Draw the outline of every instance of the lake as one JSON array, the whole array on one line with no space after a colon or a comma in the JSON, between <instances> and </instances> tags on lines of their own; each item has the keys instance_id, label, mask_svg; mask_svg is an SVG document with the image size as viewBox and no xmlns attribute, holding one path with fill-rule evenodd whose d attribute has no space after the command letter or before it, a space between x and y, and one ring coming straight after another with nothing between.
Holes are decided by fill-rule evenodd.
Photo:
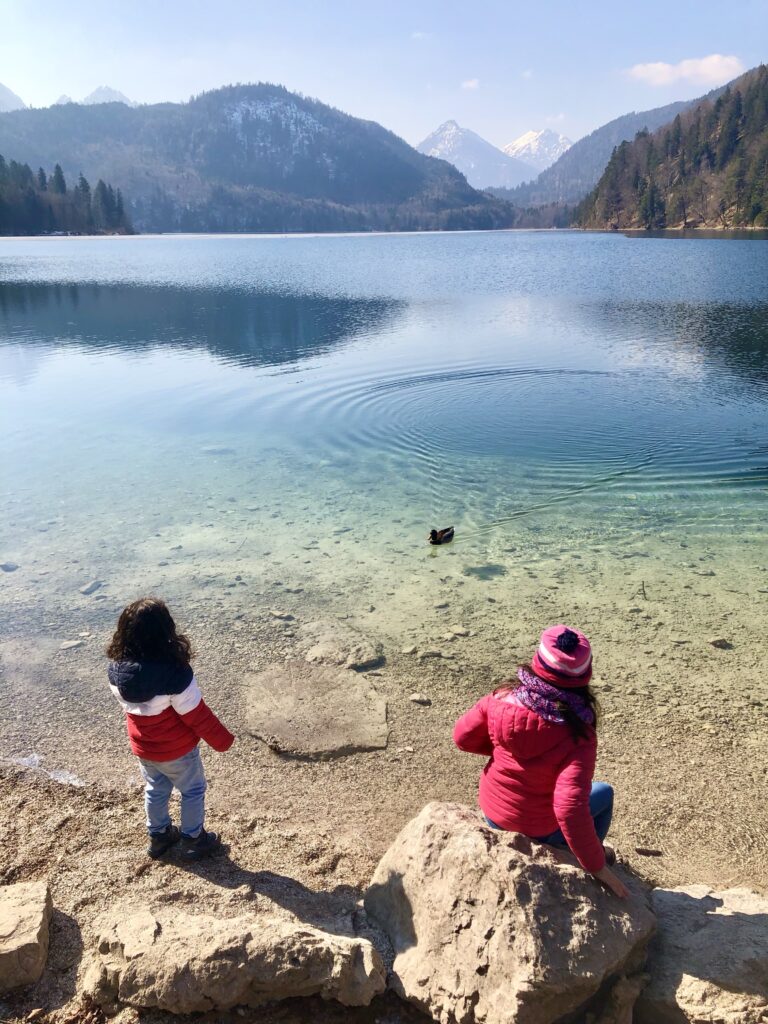
<instances>
[{"instance_id":1,"label":"lake","mask_svg":"<svg viewBox=\"0 0 768 1024\"><path fill-rule=\"evenodd\" d=\"M0 573L0 608L7 635L77 637L79 631L103 634L122 605L145 592L164 594L178 612L204 603L224 630L255 608L279 607L352 619L403 643L447 592L496 626L510 652L532 640L514 629L532 611L577 624L598 605L618 622L658 594L671 595L679 622L685 622L691 588L715 602L735 584L752 597L767 593L765 503L768 480L768 243L762 240L639 238L566 231L341 236L0 239L0 361L3 487L0 497L0 562L19 567ZM429 548L427 531L453 524L457 532L451 547ZM102 584L88 596L79 589L93 580ZM716 627L701 611L703 632Z\"/></svg>"}]
</instances>

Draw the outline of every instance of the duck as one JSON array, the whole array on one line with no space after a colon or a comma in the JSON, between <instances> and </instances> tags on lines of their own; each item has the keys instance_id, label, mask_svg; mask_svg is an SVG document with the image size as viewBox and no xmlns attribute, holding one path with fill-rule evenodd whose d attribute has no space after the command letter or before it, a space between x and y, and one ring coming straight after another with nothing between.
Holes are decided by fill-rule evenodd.
<instances>
[{"instance_id":1,"label":"duck","mask_svg":"<svg viewBox=\"0 0 768 1024\"><path fill-rule=\"evenodd\" d=\"M439 530L431 529L429 537L429 543L432 545L437 545L449 543L454 539L454 526Z\"/></svg>"}]
</instances>

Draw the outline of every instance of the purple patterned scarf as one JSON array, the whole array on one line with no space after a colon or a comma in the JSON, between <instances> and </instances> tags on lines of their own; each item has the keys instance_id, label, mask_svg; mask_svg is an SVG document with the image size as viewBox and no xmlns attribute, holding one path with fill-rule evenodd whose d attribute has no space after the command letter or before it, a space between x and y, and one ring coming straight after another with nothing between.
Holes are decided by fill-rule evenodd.
<instances>
[{"instance_id":1,"label":"purple patterned scarf","mask_svg":"<svg viewBox=\"0 0 768 1024\"><path fill-rule=\"evenodd\" d=\"M554 723L563 724L566 720L559 705L565 704L584 722L589 725L594 724L595 717L591 708L582 696L572 691L555 687L520 667L518 675L521 684L514 692L515 696L527 708L546 720Z\"/></svg>"}]
</instances>

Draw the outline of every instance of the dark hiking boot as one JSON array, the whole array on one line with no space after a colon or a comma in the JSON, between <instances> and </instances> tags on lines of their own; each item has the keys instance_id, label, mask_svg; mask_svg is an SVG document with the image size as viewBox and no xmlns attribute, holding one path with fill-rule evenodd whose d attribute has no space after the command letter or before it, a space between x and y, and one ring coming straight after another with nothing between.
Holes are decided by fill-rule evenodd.
<instances>
[{"instance_id":1,"label":"dark hiking boot","mask_svg":"<svg viewBox=\"0 0 768 1024\"><path fill-rule=\"evenodd\" d=\"M603 847L605 855L606 861L606 865L611 866L615 865L617 859L615 850L612 847L604 845Z\"/></svg>"},{"instance_id":2,"label":"dark hiking boot","mask_svg":"<svg viewBox=\"0 0 768 1024\"><path fill-rule=\"evenodd\" d=\"M222 847L220 836L214 832L208 832L204 828L195 839L185 835L181 836L180 853L186 860L199 860L217 853L221 851Z\"/></svg>"},{"instance_id":3,"label":"dark hiking boot","mask_svg":"<svg viewBox=\"0 0 768 1024\"><path fill-rule=\"evenodd\" d=\"M181 834L178 828L174 825L170 825L162 832L150 834L150 842L147 848L147 853L152 859L156 859L162 856L173 846L180 841Z\"/></svg>"}]
</instances>

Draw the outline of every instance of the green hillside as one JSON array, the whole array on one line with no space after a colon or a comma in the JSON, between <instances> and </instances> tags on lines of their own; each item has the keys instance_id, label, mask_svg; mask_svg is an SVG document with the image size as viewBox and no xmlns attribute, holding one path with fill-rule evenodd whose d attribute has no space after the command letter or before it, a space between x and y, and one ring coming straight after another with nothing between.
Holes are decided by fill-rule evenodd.
<instances>
[{"instance_id":1,"label":"green hillside","mask_svg":"<svg viewBox=\"0 0 768 1024\"><path fill-rule=\"evenodd\" d=\"M596 188L577 209L575 220L581 227L617 229L768 227L768 68L762 65L736 80L715 99L705 99L675 118L673 122L654 133L642 132L632 141L618 146Z\"/></svg>"}]
</instances>

